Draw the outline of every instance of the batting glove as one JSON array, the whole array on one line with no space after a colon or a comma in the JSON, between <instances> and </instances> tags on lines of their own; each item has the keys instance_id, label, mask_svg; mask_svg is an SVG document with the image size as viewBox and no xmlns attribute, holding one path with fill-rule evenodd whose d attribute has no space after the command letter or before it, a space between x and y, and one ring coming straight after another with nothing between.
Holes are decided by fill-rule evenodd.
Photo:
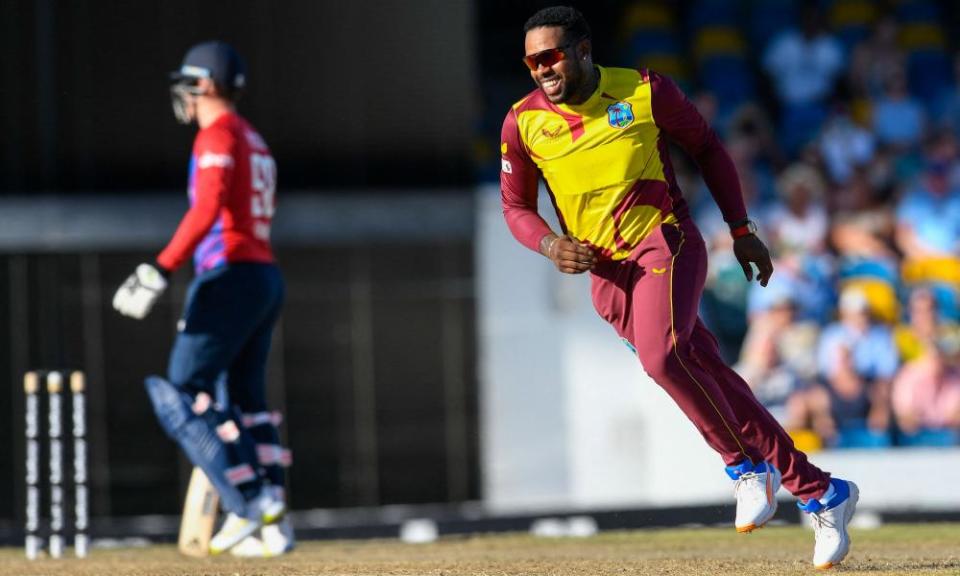
<instances>
[{"instance_id":1,"label":"batting glove","mask_svg":"<svg viewBox=\"0 0 960 576\"><path fill-rule=\"evenodd\" d=\"M113 308L124 315L136 319L143 319L150 311L155 302L167 287L167 281L164 274L156 266L146 263L141 263L136 269L124 282L117 291L113 299Z\"/></svg>"}]
</instances>

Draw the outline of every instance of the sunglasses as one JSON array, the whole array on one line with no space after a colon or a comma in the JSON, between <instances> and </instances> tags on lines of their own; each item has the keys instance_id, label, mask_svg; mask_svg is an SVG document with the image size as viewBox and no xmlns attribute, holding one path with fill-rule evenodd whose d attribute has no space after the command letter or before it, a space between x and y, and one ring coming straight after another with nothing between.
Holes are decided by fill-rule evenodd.
<instances>
[{"instance_id":1,"label":"sunglasses","mask_svg":"<svg viewBox=\"0 0 960 576\"><path fill-rule=\"evenodd\" d=\"M565 51L585 38L580 38L566 44L553 48L541 51L531 55L525 56L523 60L527 67L532 71L536 71L540 66L551 67L555 65L566 58Z\"/></svg>"}]
</instances>

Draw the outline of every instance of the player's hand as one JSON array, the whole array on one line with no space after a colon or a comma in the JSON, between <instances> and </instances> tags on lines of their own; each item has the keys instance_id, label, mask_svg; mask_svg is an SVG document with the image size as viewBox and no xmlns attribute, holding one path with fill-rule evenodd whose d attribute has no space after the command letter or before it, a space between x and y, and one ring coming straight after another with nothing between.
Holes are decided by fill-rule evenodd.
<instances>
[{"instance_id":1,"label":"player's hand","mask_svg":"<svg viewBox=\"0 0 960 576\"><path fill-rule=\"evenodd\" d=\"M553 262L559 271L570 274L579 274L593 269L597 261L596 255L591 248L568 236L558 236L550 235L541 240L541 252Z\"/></svg>"},{"instance_id":2,"label":"player's hand","mask_svg":"<svg viewBox=\"0 0 960 576\"><path fill-rule=\"evenodd\" d=\"M142 263L136 269L123 283L116 292L113 299L113 306L117 311L126 316L137 319L143 319L150 311L155 302L167 287L167 281L163 273L152 264Z\"/></svg>"},{"instance_id":3,"label":"player's hand","mask_svg":"<svg viewBox=\"0 0 960 576\"><path fill-rule=\"evenodd\" d=\"M758 271L757 278L761 286L766 286L774 270L770 255L767 248L761 240L754 234L748 234L734 240L733 248L735 256L740 264L747 280L752 282L754 273L750 263L756 264Z\"/></svg>"}]
</instances>

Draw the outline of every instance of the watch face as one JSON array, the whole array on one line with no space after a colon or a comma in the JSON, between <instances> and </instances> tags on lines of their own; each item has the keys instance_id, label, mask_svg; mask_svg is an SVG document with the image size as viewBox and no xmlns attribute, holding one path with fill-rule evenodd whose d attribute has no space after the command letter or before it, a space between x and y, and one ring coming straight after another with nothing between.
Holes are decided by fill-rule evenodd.
<instances>
[{"instance_id":1,"label":"watch face","mask_svg":"<svg viewBox=\"0 0 960 576\"><path fill-rule=\"evenodd\" d=\"M748 220L747 225L748 230L752 234L756 234L758 229L756 222L752 220Z\"/></svg>"}]
</instances>

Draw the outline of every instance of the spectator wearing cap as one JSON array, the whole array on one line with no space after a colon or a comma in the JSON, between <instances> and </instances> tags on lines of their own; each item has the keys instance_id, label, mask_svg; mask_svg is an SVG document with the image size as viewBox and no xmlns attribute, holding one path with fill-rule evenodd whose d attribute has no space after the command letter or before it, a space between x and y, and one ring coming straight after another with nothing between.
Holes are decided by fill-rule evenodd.
<instances>
[{"instance_id":1,"label":"spectator wearing cap","mask_svg":"<svg viewBox=\"0 0 960 576\"><path fill-rule=\"evenodd\" d=\"M889 444L888 430L890 422L889 393L890 383L898 368L897 351L889 328L872 320L866 296L858 290L848 289L841 294L839 305L839 320L827 326L823 331L818 345L817 362L821 385L811 387L805 397L805 417L801 420L810 422L816 432L828 442L840 446L879 446Z\"/></svg>"}]
</instances>

